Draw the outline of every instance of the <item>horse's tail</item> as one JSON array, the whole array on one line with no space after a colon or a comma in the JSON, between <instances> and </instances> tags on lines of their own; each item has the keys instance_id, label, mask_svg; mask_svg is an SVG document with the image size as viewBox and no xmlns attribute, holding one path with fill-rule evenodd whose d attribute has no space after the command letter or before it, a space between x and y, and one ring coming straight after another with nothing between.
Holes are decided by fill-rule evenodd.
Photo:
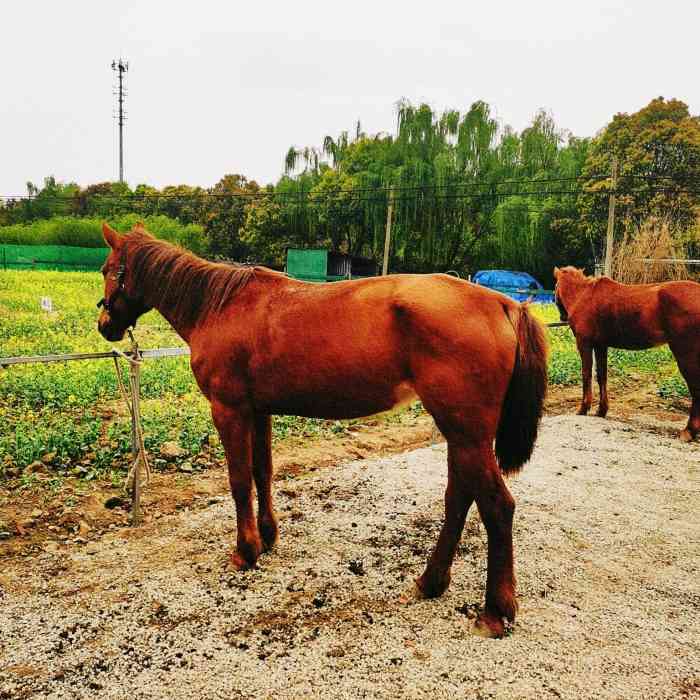
<instances>
[{"instance_id":1,"label":"horse's tail","mask_svg":"<svg viewBox=\"0 0 700 700\"><path fill-rule=\"evenodd\" d=\"M503 403L495 443L495 451L501 471L506 474L517 472L529 459L533 450L543 409L543 404L547 387L547 367L548 345L543 325L531 315L528 302L518 308L509 304L504 309L514 329L517 340L515 362L509 385Z\"/></svg>"}]
</instances>

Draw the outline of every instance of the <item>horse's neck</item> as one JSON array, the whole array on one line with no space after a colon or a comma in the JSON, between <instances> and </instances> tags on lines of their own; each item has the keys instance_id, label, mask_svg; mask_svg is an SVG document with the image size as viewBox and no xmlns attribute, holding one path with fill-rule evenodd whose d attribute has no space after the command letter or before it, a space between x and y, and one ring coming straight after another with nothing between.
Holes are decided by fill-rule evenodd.
<instances>
[{"instance_id":1,"label":"horse's neck","mask_svg":"<svg viewBox=\"0 0 700 700\"><path fill-rule=\"evenodd\" d=\"M161 300L152 306L157 310L166 320L179 336L189 345L191 335L197 324L185 323L172 312L172 305L163 302L163 300Z\"/></svg>"},{"instance_id":2,"label":"horse's neck","mask_svg":"<svg viewBox=\"0 0 700 700\"><path fill-rule=\"evenodd\" d=\"M562 300L570 307L575 305L589 293L594 289L595 281L588 278L586 278L570 283L567 295L570 298Z\"/></svg>"},{"instance_id":3,"label":"horse's neck","mask_svg":"<svg viewBox=\"0 0 700 700\"><path fill-rule=\"evenodd\" d=\"M179 316L175 311L177 304L177 296L178 291L177 286L167 282L166 280L161 280L158 287L154 287L150 291L151 298L146 297L145 301L148 306L158 311L185 342L189 344L189 340L196 324L182 319ZM148 273L153 278L158 276L157 271L149 270ZM167 285L167 294L162 294L162 285Z\"/></svg>"}]
</instances>

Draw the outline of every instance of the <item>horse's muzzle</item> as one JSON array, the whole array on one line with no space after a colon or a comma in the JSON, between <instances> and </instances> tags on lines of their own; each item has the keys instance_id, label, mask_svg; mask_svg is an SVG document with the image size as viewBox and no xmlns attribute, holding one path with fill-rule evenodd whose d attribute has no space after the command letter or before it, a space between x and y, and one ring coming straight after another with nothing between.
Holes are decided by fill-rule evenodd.
<instances>
[{"instance_id":1,"label":"horse's muzzle","mask_svg":"<svg viewBox=\"0 0 700 700\"><path fill-rule=\"evenodd\" d=\"M98 324L97 324L99 333L107 340L111 342L114 342L122 340L127 329L120 330L114 326L114 324L108 321L104 323L98 320Z\"/></svg>"}]
</instances>

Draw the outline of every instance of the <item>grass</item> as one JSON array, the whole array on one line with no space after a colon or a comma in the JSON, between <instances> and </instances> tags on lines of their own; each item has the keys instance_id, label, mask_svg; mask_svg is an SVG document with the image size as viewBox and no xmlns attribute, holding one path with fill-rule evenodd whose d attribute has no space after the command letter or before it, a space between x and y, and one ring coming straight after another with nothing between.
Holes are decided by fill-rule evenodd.
<instances>
[{"instance_id":1,"label":"grass","mask_svg":"<svg viewBox=\"0 0 700 700\"><path fill-rule=\"evenodd\" d=\"M55 453L54 468L57 473L76 473L87 478L125 468L130 450L129 422L122 409L112 360L95 361L16 366L0 371L0 478L10 469L22 468L49 453ZM105 351L112 347L97 332L95 303L102 295L102 277L97 273L80 272L0 271L0 356ZM203 444L213 443L215 453L221 455L206 400L202 397L191 374L187 357L145 361L142 371L142 416L147 448L155 454L165 441L175 440L191 455L198 454ZM687 396L687 390L667 347L642 352L610 351L610 374L654 384L662 397L671 399ZM553 385L570 385L580 382L580 361L569 329L550 329L551 356L549 375ZM273 439L331 437L345 431L348 423L282 416L273 422ZM182 346L182 341L157 312L151 312L138 321L137 336L143 348ZM559 320L554 306L536 306L536 313L545 321ZM40 310L40 297L51 296L55 311L48 313Z\"/></svg>"}]
</instances>

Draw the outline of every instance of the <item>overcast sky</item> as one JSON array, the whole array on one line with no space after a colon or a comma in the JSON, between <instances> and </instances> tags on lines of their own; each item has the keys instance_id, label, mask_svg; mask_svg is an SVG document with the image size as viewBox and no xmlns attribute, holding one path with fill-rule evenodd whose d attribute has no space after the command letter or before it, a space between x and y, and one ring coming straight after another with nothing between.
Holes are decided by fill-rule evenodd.
<instances>
[{"instance_id":1,"label":"overcast sky","mask_svg":"<svg viewBox=\"0 0 700 700\"><path fill-rule=\"evenodd\" d=\"M130 0L3 2L0 18L0 54L2 73L0 112L0 194L23 194L28 179L38 184L46 174L83 185L118 178L112 59L122 56L129 61L124 173L129 183L213 185L224 173L241 173L263 184L279 178L288 146L320 145L324 135L352 129L359 117L366 132L394 131L396 100L426 101L437 109L467 109L477 98L489 102L501 122L522 130L540 107L551 111L558 125L580 136L593 135L617 112L634 112L658 95L683 99L694 114L700 113L700 62L697 48L700 6L696 0L637 1L589 0L470 2L321 2L254 2Z\"/></svg>"}]
</instances>

